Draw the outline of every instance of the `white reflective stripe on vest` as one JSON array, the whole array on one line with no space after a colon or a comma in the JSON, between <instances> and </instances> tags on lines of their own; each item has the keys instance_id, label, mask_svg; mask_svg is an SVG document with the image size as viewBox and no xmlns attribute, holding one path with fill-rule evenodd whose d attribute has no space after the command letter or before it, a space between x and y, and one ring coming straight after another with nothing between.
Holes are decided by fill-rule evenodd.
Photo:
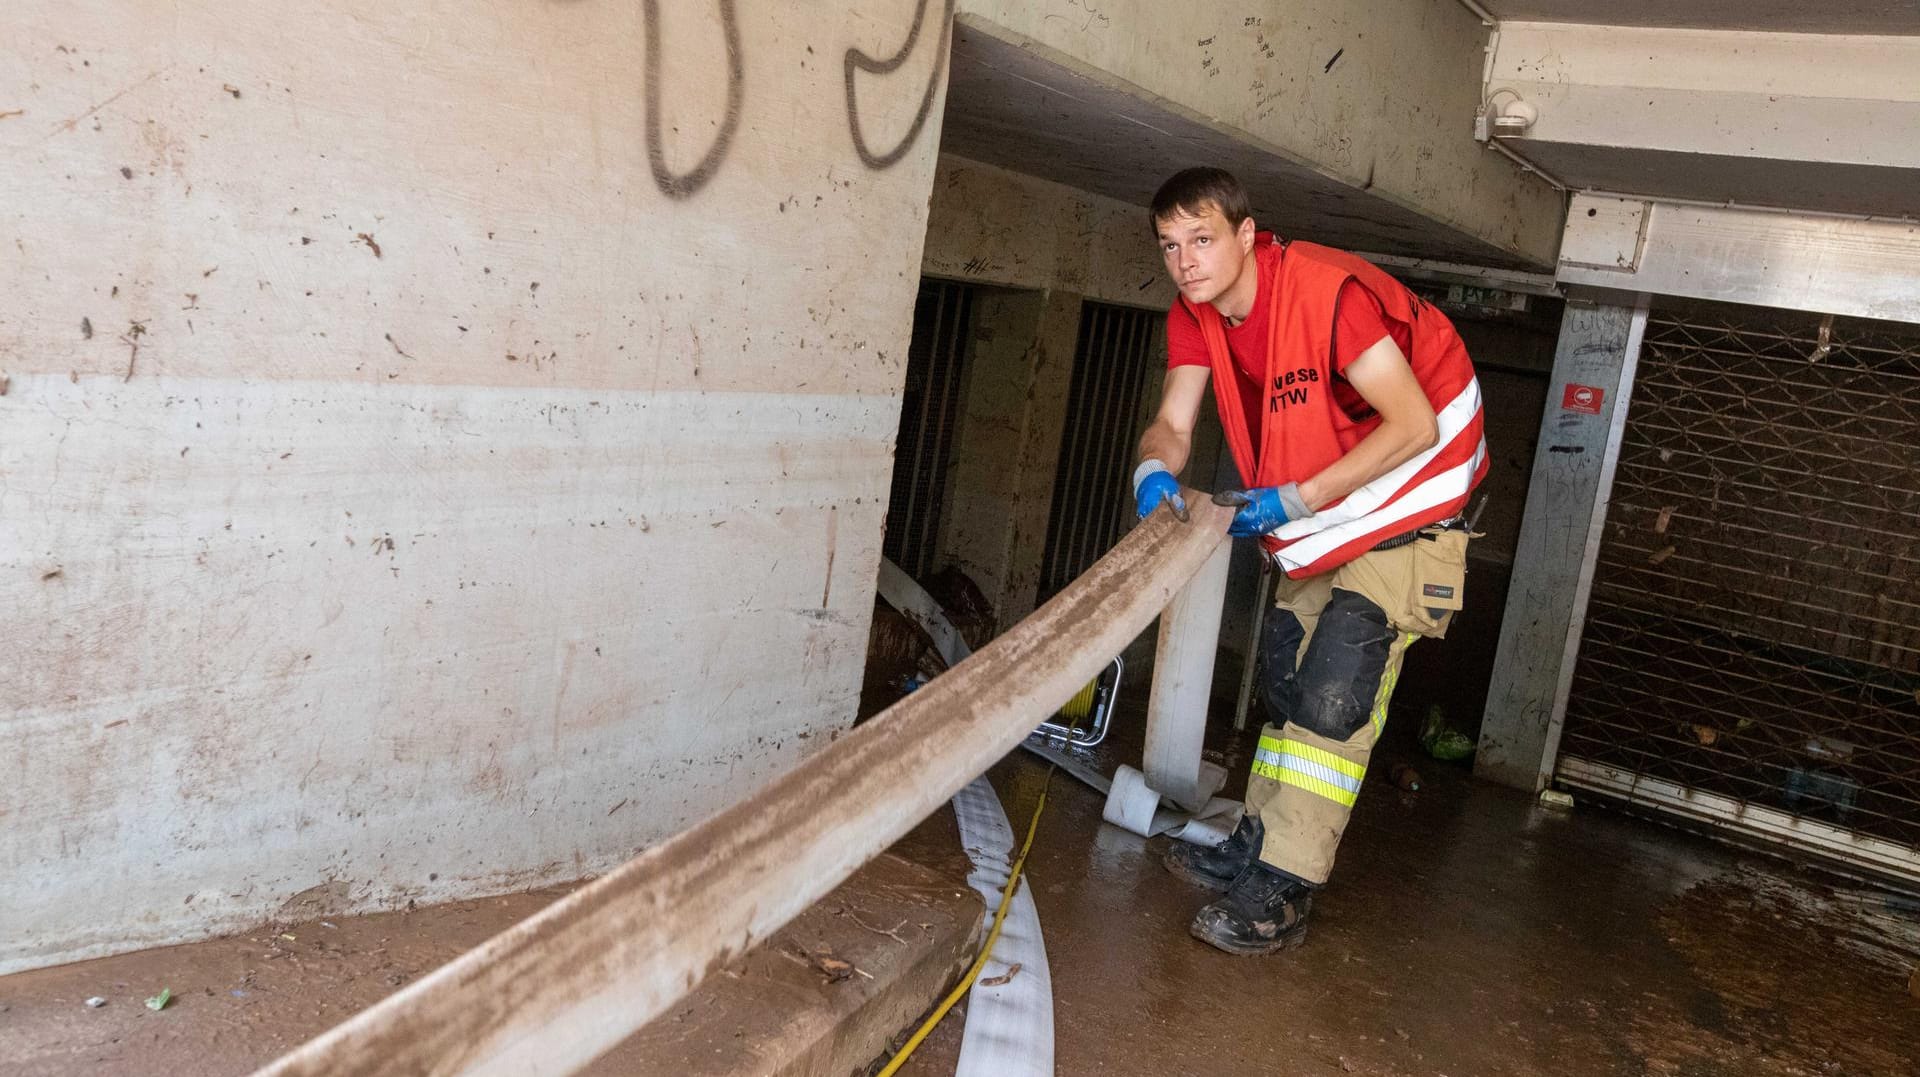
<instances>
[{"instance_id":1,"label":"white reflective stripe on vest","mask_svg":"<svg viewBox=\"0 0 1920 1077\"><path fill-rule=\"evenodd\" d=\"M1438 437L1436 445L1358 489L1339 504L1302 520L1290 522L1271 533L1288 544L1274 555L1284 569L1302 569L1343 545L1467 494L1487 450L1482 436L1473 456L1463 464L1433 476L1389 504L1385 503L1422 469L1465 434L1482 408L1477 377L1436 414Z\"/></svg>"}]
</instances>

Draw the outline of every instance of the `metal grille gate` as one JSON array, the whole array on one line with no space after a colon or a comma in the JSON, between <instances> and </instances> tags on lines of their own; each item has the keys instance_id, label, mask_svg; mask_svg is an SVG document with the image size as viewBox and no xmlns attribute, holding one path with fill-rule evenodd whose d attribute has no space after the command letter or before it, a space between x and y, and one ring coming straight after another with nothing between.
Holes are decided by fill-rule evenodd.
<instances>
[{"instance_id":1,"label":"metal grille gate","mask_svg":"<svg viewBox=\"0 0 1920 1077\"><path fill-rule=\"evenodd\" d=\"M949 468L971 322L972 287L956 283L925 279L921 284L914 313L882 553L915 579L925 579L933 568Z\"/></svg>"},{"instance_id":2,"label":"metal grille gate","mask_svg":"<svg viewBox=\"0 0 1920 1077\"><path fill-rule=\"evenodd\" d=\"M1716 304L1653 314L1647 326L1556 767L1563 781L1906 877L1920 879L1920 328Z\"/></svg>"},{"instance_id":3,"label":"metal grille gate","mask_svg":"<svg viewBox=\"0 0 1920 1077\"><path fill-rule=\"evenodd\" d=\"M1058 460L1038 598L1043 602L1084 572L1118 540L1129 522L1130 501L1124 497L1139 433L1141 404L1162 318L1154 311L1088 302L1083 305L1064 434Z\"/></svg>"}]
</instances>

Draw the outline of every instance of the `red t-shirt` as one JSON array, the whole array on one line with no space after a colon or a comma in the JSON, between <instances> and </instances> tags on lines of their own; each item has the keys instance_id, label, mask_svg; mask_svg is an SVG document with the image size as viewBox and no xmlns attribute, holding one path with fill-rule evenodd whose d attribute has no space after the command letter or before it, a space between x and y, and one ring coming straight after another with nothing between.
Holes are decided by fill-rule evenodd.
<instances>
[{"instance_id":1,"label":"red t-shirt","mask_svg":"<svg viewBox=\"0 0 1920 1077\"><path fill-rule=\"evenodd\" d=\"M1378 299L1365 287L1351 278L1342 286L1337 302L1332 371L1339 376L1354 359L1385 337L1391 337L1404 355L1411 352L1411 326L1387 315ZM1246 410L1252 444L1260 445L1264 378L1267 365L1265 350L1268 339L1267 317L1270 307L1269 279L1262 274L1252 310L1244 322L1224 329L1229 350L1240 377L1241 399ZM1174 303L1167 320L1168 368L1212 365L1199 323L1183 304ZM1331 385L1334 401L1349 416L1359 421L1374 411L1344 377L1335 377Z\"/></svg>"}]
</instances>

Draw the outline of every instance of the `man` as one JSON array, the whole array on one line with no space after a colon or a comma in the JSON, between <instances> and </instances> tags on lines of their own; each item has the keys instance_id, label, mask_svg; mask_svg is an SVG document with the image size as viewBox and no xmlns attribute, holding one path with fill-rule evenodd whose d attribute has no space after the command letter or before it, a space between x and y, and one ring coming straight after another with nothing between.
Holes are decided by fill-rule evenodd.
<instances>
[{"instance_id":1,"label":"man","mask_svg":"<svg viewBox=\"0 0 1920 1077\"><path fill-rule=\"evenodd\" d=\"M1447 318L1380 270L1353 255L1256 231L1245 190L1223 170L1199 167L1175 174L1156 193L1150 212L1166 265L1180 292L1168 315L1169 370L1158 416L1142 437L1133 488L1142 519L1164 502L1185 510L1178 482L1209 377L1232 454L1247 488L1215 498L1239 506L1229 533L1254 537L1284 572L1260 646L1268 714L1249 777L1246 814L1231 838L1217 849L1178 844L1166 857L1175 874L1227 892L1196 915L1193 935L1231 954L1265 954L1303 941L1313 891L1325 883L1384 717L1405 648L1421 636L1440 637L1461 602L1467 537L1458 522L1469 495L1487 470L1479 390L1466 350Z\"/></svg>"}]
</instances>

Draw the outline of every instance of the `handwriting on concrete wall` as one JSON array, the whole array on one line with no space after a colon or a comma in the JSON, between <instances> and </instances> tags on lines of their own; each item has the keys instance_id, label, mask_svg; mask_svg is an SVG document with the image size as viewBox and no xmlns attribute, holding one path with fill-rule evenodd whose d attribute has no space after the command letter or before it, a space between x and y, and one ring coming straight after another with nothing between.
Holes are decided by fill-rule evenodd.
<instances>
[{"instance_id":1,"label":"handwriting on concrete wall","mask_svg":"<svg viewBox=\"0 0 1920 1077\"><path fill-rule=\"evenodd\" d=\"M724 117L711 145L692 169L677 173L666 161L663 130L662 31L658 0L642 0L646 39L644 53L644 122L649 165L657 188L672 199L686 199L699 191L720 171L740 123L745 101L746 66L734 0L718 0L727 57L727 91ZM926 123L947 62L955 0L944 0L936 57L912 121L897 145L876 153L866 140L857 100L856 71L886 76L903 66L919 42L933 0L919 0L906 40L894 56L879 60L854 47L847 48L843 61L846 116L856 154L869 169L885 170L907 155Z\"/></svg>"}]
</instances>

